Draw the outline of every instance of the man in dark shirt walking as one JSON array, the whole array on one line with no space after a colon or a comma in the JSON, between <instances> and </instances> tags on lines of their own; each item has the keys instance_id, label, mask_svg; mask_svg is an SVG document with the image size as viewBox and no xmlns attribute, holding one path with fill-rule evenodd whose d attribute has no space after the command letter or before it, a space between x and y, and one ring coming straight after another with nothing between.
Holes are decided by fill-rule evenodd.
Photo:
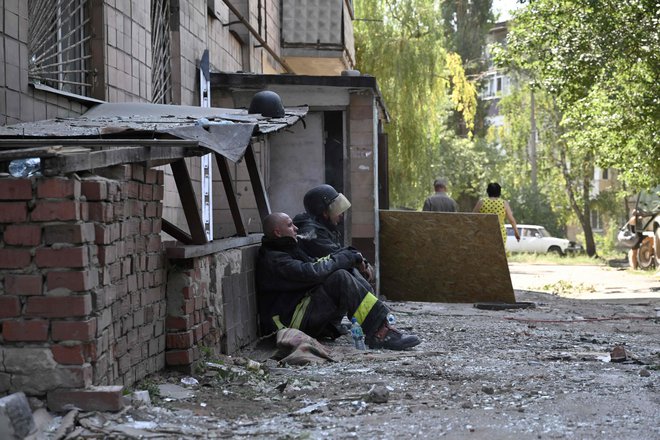
<instances>
[{"instance_id":1,"label":"man in dark shirt walking","mask_svg":"<svg viewBox=\"0 0 660 440\"><path fill-rule=\"evenodd\" d=\"M434 182L435 194L426 199L423 206L423 211L450 212L457 212L457 204L447 193L447 180L443 178L437 178Z\"/></svg>"}]
</instances>

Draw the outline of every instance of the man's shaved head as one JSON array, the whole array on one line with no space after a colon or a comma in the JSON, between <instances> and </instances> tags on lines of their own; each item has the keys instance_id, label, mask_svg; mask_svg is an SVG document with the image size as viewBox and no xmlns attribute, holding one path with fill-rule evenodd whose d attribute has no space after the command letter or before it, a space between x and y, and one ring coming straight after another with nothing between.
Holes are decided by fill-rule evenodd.
<instances>
[{"instance_id":1,"label":"man's shaved head","mask_svg":"<svg viewBox=\"0 0 660 440\"><path fill-rule=\"evenodd\" d=\"M290 236L294 238L297 231L297 228L293 224L290 217L284 213L279 212L267 215L262 221L262 225L264 234L267 238L278 238L284 236Z\"/></svg>"}]
</instances>

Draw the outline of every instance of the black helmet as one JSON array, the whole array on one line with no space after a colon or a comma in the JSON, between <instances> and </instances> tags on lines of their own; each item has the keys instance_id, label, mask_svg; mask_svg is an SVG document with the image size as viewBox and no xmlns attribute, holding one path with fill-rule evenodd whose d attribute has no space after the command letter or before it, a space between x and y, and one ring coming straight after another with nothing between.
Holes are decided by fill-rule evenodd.
<instances>
[{"instance_id":1,"label":"black helmet","mask_svg":"<svg viewBox=\"0 0 660 440\"><path fill-rule=\"evenodd\" d=\"M304 196L303 203L306 211L311 215L315 217L320 217L327 210L335 214L340 214L347 210L351 205L347 198L343 194L339 193L330 185L323 184L309 190Z\"/></svg>"},{"instance_id":2,"label":"black helmet","mask_svg":"<svg viewBox=\"0 0 660 440\"><path fill-rule=\"evenodd\" d=\"M261 114L264 116L274 118L280 118L285 116L284 108L280 97L277 93L270 91L263 91L256 93L252 99L248 112L250 114Z\"/></svg>"}]
</instances>

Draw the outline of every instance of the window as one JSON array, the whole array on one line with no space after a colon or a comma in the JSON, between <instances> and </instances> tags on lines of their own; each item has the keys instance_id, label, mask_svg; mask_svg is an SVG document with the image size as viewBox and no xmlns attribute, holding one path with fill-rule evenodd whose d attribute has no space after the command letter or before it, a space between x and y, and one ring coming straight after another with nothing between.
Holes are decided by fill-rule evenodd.
<instances>
[{"instance_id":1,"label":"window","mask_svg":"<svg viewBox=\"0 0 660 440\"><path fill-rule=\"evenodd\" d=\"M593 208L590 212L590 220L592 228L595 231L602 231L603 229L602 219L600 214L598 210L594 209Z\"/></svg>"},{"instance_id":2,"label":"window","mask_svg":"<svg viewBox=\"0 0 660 440\"><path fill-rule=\"evenodd\" d=\"M90 32L89 27L89 17L87 12L88 0L28 0L28 20L29 24L28 39L29 62L28 75L31 82L48 86L58 90L84 96L89 96L92 83L92 72L89 61L91 57L89 49Z\"/></svg>"},{"instance_id":3,"label":"window","mask_svg":"<svg viewBox=\"0 0 660 440\"><path fill-rule=\"evenodd\" d=\"M152 32L151 36L152 48L152 102L157 103L168 104L172 102L171 71L170 27L170 0L151 0L151 14Z\"/></svg>"},{"instance_id":4,"label":"window","mask_svg":"<svg viewBox=\"0 0 660 440\"><path fill-rule=\"evenodd\" d=\"M602 168L602 180L608 180L609 176L609 170L608 168L604 168L603 170Z\"/></svg>"}]
</instances>

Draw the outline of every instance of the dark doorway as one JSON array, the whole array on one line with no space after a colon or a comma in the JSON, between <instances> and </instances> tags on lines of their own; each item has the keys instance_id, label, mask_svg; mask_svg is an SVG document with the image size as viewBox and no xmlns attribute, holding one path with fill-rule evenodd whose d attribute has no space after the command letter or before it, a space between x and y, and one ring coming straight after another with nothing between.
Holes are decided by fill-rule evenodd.
<instances>
[{"instance_id":1,"label":"dark doorway","mask_svg":"<svg viewBox=\"0 0 660 440\"><path fill-rule=\"evenodd\" d=\"M325 144L325 182L333 187L339 192L344 192L344 148L343 125L343 111L324 111L324 118Z\"/></svg>"}]
</instances>

